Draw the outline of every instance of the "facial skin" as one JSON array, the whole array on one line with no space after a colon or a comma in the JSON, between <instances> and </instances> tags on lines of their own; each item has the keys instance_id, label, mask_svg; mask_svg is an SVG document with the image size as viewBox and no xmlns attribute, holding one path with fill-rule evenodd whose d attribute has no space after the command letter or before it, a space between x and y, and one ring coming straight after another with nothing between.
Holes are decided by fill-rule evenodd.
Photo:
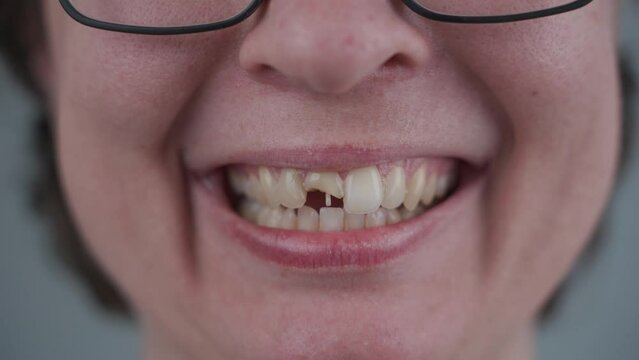
<instances>
[{"instance_id":1,"label":"facial skin","mask_svg":"<svg viewBox=\"0 0 639 360\"><path fill-rule=\"evenodd\" d=\"M196 35L154 37L113 33L83 27L65 15L56 1L45 1L49 47L50 103L55 113L57 145L65 190L76 221L91 251L128 297L145 331L147 359L287 359L306 358L391 359L529 359L535 315L587 243L607 200L615 173L619 140L619 98L616 68L616 1L597 1L578 11L538 20L498 25L458 25L432 22L417 16L398 2L342 0L302 1L272 0L244 23L229 29ZM269 165L268 152L303 149L368 151L407 148L421 156L458 157L485 165L481 186L429 241L387 266L364 271L308 274L260 260L241 247L224 224L213 217L200 188L189 175L196 170L233 163L235 158ZM296 157L294 166L305 167L303 157Z\"/></svg>"}]
</instances>

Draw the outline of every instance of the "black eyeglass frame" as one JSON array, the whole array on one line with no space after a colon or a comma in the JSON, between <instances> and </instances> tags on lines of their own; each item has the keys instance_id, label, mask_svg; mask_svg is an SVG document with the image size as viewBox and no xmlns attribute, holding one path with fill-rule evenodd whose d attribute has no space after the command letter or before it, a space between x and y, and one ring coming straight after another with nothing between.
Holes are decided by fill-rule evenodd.
<instances>
[{"instance_id":1,"label":"black eyeglass frame","mask_svg":"<svg viewBox=\"0 0 639 360\"><path fill-rule=\"evenodd\" d=\"M61 5L68 15L81 24L91 27L104 30L134 34L157 35L173 35L197 33L218 30L236 25L252 15L265 0L254 0L242 11L236 15L224 20L211 23L184 26L156 27L121 24L97 20L83 14L74 7L69 0L59 0ZM485 16L463 16L444 14L432 11L421 5L415 0L400 0L415 13L431 20L451 23L472 24L484 24L513 22L551 16L575 10L585 6L594 0L575 0L567 4L545 9L522 13L507 15Z\"/></svg>"}]
</instances>

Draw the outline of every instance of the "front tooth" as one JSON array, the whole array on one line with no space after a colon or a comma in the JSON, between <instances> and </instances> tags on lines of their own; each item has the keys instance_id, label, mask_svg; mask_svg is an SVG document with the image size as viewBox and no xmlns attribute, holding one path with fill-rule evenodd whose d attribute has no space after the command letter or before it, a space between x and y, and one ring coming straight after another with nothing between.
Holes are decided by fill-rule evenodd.
<instances>
[{"instance_id":1,"label":"front tooth","mask_svg":"<svg viewBox=\"0 0 639 360\"><path fill-rule=\"evenodd\" d=\"M378 169L374 166L351 170L348 174L345 181L344 204L344 210L349 213L354 214L364 214L371 213L377 210L381 204L383 199L383 184Z\"/></svg>"},{"instance_id":2,"label":"front tooth","mask_svg":"<svg viewBox=\"0 0 639 360\"><path fill-rule=\"evenodd\" d=\"M270 207L275 208L279 206L279 201L276 190L276 183L275 179L267 167L261 166L258 170L258 172L261 188L267 203Z\"/></svg>"},{"instance_id":3,"label":"front tooth","mask_svg":"<svg viewBox=\"0 0 639 360\"><path fill-rule=\"evenodd\" d=\"M379 209L371 214L367 214L365 222L366 222L366 228L371 228L375 227L384 226L386 223L386 213L384 209Z\"/></svg>"},{"instance_id":4,"label":"front tooth","mask_svg":"<svg viewBox=\"0 0 639 360\"><path fill-rule=\"evenodd\" d=\"M346 213L345 216L344 224L345 230L352 230L363 229L365 226L365 216L367 215L361 214L352 214Z\"/></svg>"},{"instance_id":5,"label":"front tooth","mask_svg":"<svg viewBox=\"0 0 639 360\"><path fill-rule=\"evenodd\" d=\"M306 201L306 192L302 187L302 182L296 170L290 169L285 169L281 172L277 187L277 194L278 202L287 208L294 209L301 208Z\"/></svg>"},{"instance_id":6,"label":"front tooth","mask_svg":"<svg viewBox=\"0 0 639 360\"><path fill-rule=\"evenodd\" d=\"M297 210L297 229L299 230L314 231L318 231L319 220L319 216L318 212L314 209L310 207L305 206Z\"/></svg>"},{"instance_id":7,"label":"front tooth","mask_svg":"<svg viewBox=\"0 0 639 360\"><path fill-rule=\"evenodd\" d=\"M394 209L400 206L404 200L406 192L406 185L404 168L399 167L394 167L386 177L385 180L384 197L381 206L387 209Z\"/></svg>"},{"instance_id":8,"label":"front tooth","mask_svg":"<svg viewBox=\"0 0 639 360\"><path fill-rule=\"evenodd\" d=\"M342 231L344 227L344 210L340 208L332 208L324 207L320 209L319 216L319 231Z\"/></svg>"},{"instance_id":9,"label":"front tooth","mask_svg":"<svg viewBox=\"0 0 639 360\"><path fill-rule=\"evenodd\" d=\"M399 211L395 209L390 209L392 210L387 210L386 219L386 223L390 225L393 224L400 222L402 219L400 214Z\"/></svg>"},{"instance_id":10,"label":"front tooth","mask_svg":"<svg viewBox=\"0 0 639 360\"><path fill-rule=\"evenodd\" d=\"M421 198L422 203L426 206L428 206L432 204L435 198L436 192L437 192L438 176L432 173L427 179L423 191Z\"/></svg>"},{"instance_id":11,"label":"front tooth","mask_svg":"<svg viewBox=\"0 0 639 360\"><path fill-rule=\"evenodd\" d=\"M280 228L285 229L295 229L297 222L297 217L295 214L295 210L291 209L286 209L283 214L281 221Z\"/></svg>"},{"instance_id":12,"label":"front tooth","mask_svg":"<svg viewBox=\"0 0 639 360\"><path fill-rule=\"evenodd\" d=\"M404 202L404 207L410 211L416 208L420 200L423 190L425 184L426 174L426 170L424 166L420 166L413 176L409 184L406 196Z\"/></svg>"},{"instance_id":13,"label":"front tooth","mask_svg":"<svg viewBox=\"0 0 639 360\"><path fill-rule=\"evenodd\" d=\"M309 172L306 176L303 183L304 189L307 191L317 190L333 196L339 199L344 198L344 188L342 178L335 172Z\"/></svg>"}]
</instances>

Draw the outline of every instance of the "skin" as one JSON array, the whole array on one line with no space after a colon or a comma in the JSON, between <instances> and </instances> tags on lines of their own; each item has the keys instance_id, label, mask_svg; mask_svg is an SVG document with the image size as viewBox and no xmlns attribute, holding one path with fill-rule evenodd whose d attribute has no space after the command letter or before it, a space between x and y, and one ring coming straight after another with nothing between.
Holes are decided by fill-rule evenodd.
<instances>
[{"instance_id":1,"label":"skin","mask_svg":"<svg viewBox=\"0 0 639 360\"><path fill-rule=\"evenodd\" d=\"M65 15L56 1L45 1L48 54L39 72L47 80L64 186L74 217L92 253L128 297L144 329L147 359L419 358L424 359L531 359L536 313L567 272L591 236L609 196L617 164L620 125L616 49L616 1L596 1L580 11L533 21L496 25L459 25L430 22L403 8L399 2L340 0L307 1L273 0L247 21L228 30L188 36L154 37L111 33L81 26ZM391 270L326 278L303 275L257 260L209 218L188 171L210 163L223 164L238 152L303 146L351 146L367 150L386 145L427 144L447 138L439 154L475 156L488 165L480 195L472 198L431 246L402 258Z\"/></svg>"}]
</instances>

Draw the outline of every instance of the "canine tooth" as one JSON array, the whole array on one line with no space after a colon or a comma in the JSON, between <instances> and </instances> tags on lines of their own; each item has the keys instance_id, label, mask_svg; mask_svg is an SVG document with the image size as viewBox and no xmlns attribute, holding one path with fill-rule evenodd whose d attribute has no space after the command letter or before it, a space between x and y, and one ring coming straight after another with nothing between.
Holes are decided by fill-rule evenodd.
<instances>
[{"instance_id":1,"label":"canine tooth","mask_svg":"<svg viewBox=\"0 0 639 360\"><path fill-rule=\"evenodd\" d=\"M264 194L267 204L272 207L275 208L279 206L279 200L276 191L276 183L275 179L268 168L261 166L258 170L259 178L263 194Z\"/></svg>"},{"instance_id":2,"label":"canine tooth","mask_svg":"<svg viewBox=\"0 0 639 360\"><path fill-rule=\"evenodd\" d=\"M386 223L386 213L384 209L378 209L378 210L372 213L366 215L366 221L365 219L366 227L367 228L371 228L375 227L384 226Z\"/></svg>"},{"instance_id":3,"label":"canine tooth","mask_svg":"<svg viewBox=\"0 0 639 360\"><path fill-rule=\"evenodd\" d=\"M297 210L297 229L301 230L314 231L318 231L319 219L319 215L317 211L310 207L305 206Z\"/></svg>"},{"instance_id":4,"label":"canine tooth","mask_svg":"<svg viewBox=\"0 0 639 360\"><path fill-rule=\"evenodd\" d=\"M341 208L332 208L324 207L320 208L319 217L319 231L342 231L344 227L344 210Z\"/></svg>"},{"instance_id":5,"label":"canine tooth","mask_svg":"<svg viewBox=\"0 0 639 360\"><path fill-rule=\"evenodd\" d=\"M392 209L386 211L386 223L390 225L393 224L400 222L402 219L400 214L398 210L394 209Z\"/></svg>"},{"instance_id":6,"label":"canine tooth","mask_svg":"<svg viewBox=\"0 0 639 360\"><path fill-rule=\"evenodd\" d=\"M280 228L281 226L283 216L283 212L281 209L277 208L273 208L271 209L270 209L267 217L265 226L273 228Z\"/></svg>"},{"instance_id":7,"label":"canine tooth","mask_svg":"<svg viewBox=\"0 0 639 360\"><path fill-rule=\"evenodd\" d=\"M303 189L301 180L296 170L292 169L285 169L281 172L277 187L277 197L280 204L288 208L293 209L301 208L306 201L306 191Z\"/></svg>"},{"instance_id":8,"label":"canine tooth","mask_svg":"<svg viewBox=\"0 0 639 360\"><path fill-rule=\"evenodd\" d=\"M424 166L420 166L416 172L414 173L412 178L410 181L404 201L404 207L409 210L414 210L417 206L420 200L423 190L425 184L426 174L426 169Z\"/></svg>"},{"instance_id":9,"label":"canine tooth","mask_svg":"<svg viewBox=\"0 0 639 360\"><path fill-rule=\"evenodd\" d=\"M361 214L352 214L346 213L345 215L344 226L345 230L352 230L363 229L365 226L365 216L367 215Z\"/></svg>"},{"instance_id":10,"label":"canine tooth","mask_svg":"<svg viewBox=\"0 0 639 360\"><path fill-rule=\"evenodd\" d=\"M387 209L394 209L400 206L404 200L406 192L406 185L404 168L398 167L394 167L385 179L384 196L381 206Z\"/></svg>"},{"instance_id":11,"label":"canine tooth","mask_svg":"<svg viewBox=\"0 0 639 360\"><path fill-rule=\"evenodd\" d=\"M259 213L262 207L260 204L253 200L244 200L240 205L239 214L244 218L253 222L256 222Z\"/></svg>"},{"instance_id":12,"label":"canine tooth","mask_svg":"<svg viewBox=\"0 0 639 360\"><path fill-rule=\"evenodd\" d=\"M354 214L364 214L371 213L377 210L381 204L383 199L383 184L378 170L376 166L371 166L352 170L348 174L345 181L344 204L344 210L349 213Z\"/></svg>"},{"instance_id":13,"label":"canine tooth","mask_svg":"<svg viewBox=\"0 0 639 360\"><path fill-rule=\"evenodd\" d=\"M437 189L438 179L438 175L433 174L428 176L422 194L421 198L421 202L426 206L430 206L434 201Z\"/></svg>"},{"instance_id":14,"label":"canine tooth","mask_svg":"<svg viewBox=\"0 0 639 360\"><path fill-rule=\"evenodd\" d=\"M342 178L335 172L309 172L304 179L303 186L306 191L318 190L327 194L329 194L339 199L344 198L344 188Z\"/></svg>"},{"instance_id":15,"label":"canine tooth","mask_svg":"<svg viewBox=\"0 0 639 360\"><path fill-rule=\"evenodd\" d=\"M295 229L297 222L297 217L295 213L295 210L291 209L286 209L283 213L280 226L283 229Z\"/></svg>"}]
</instances>

